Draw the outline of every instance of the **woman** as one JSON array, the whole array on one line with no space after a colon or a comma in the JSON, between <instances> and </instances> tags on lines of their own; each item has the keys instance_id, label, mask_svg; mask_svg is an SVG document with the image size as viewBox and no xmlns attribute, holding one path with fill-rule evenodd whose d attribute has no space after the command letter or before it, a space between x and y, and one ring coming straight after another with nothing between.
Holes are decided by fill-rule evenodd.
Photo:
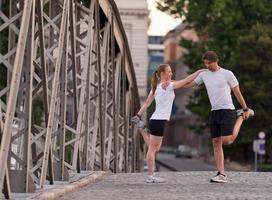
<instances>
[{"instance_id":1,"label":"woman","mask_svg":"<svg viewBox=\"0 0 272 200\"><path fill-rule=\"evenodd\" d=\"M146 182L151 183L161 183L166 181L161 178L154 175L155 153L159 151L162 143L164 128L165 123L170 119L171 112L174 99L175 98L174 89L182 88L187 84L194 80L199 73L205 69L199 70L183 79L178 81L172 82L171 79L173 74L171 68L168 64L161 64L154 73L151 82L152 89L149 94L145 102L136 115L132 118L132 122L136 123L138 128L142 135L145 142L148 145L148 149L146 157L148 168L148 173ZM144 129L144 123L140 120L142 115L150 105L155 98L156 108L149 121L149 125L150 135ZM166 88L164 90L162 86L163 83L168 83Z\"/></svg>"}]
</instances>

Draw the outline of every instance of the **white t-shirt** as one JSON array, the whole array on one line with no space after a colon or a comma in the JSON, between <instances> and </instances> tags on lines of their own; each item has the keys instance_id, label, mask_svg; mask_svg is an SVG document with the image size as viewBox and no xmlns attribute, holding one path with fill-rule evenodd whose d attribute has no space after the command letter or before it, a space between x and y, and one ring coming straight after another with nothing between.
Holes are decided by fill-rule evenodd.
<instances>
[{"instance_id":1,"label":"white t-shirt","mask_svg":"<svg viewBox=\"0 0 272 200\"><path fill-rule=\"evenodd\" d=\"M233 103L231 95L231 89L239 84L236 78L233 73L229 70L228 70L221 68L220 69L214 72L210 71L210 70L202 72L196 77L194 81L199 85L203 83L205 84L211 105L211 110L228 109L235 109Z\"/></svg>"},{"instance_id":2,"label":"white t-shirt","mask_svg":"<svg viewBox=\"0 0 272 200\"><path fill-rule=\"evenodd\" d=\"M164 90L161 86L161 84L158 84L154 94L154 96L156 104L156 108L150 119L165 120L169 120L171 115L172 107L175 96L174 90L173 87L173 82L171 82L168 87Z\"/></svg>"}]
</instances>

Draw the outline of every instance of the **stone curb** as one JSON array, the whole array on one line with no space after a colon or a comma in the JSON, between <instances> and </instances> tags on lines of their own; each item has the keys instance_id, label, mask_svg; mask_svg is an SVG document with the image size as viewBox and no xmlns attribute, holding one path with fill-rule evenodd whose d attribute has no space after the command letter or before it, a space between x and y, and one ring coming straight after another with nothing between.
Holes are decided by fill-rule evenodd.
<instances>
[{"instance_id":1,"label":"stone curb","mask_svg":"<svg viewBox=\"0 0 272 200\"><path fill-rule=\"evenodd\" d=\"M62 196L73 191L77 189L85 186L91 183L95 183L96 181L100 180L106 175L110 174L110 172L100 171L95 171L95 173L82 178L76 181L66 185L64 185L59 188L53 189L48 190L50 191L43 191L39 193L34 195L27 198L27 200L54 200L61 196Z\"/></svg>"}]
</instances>

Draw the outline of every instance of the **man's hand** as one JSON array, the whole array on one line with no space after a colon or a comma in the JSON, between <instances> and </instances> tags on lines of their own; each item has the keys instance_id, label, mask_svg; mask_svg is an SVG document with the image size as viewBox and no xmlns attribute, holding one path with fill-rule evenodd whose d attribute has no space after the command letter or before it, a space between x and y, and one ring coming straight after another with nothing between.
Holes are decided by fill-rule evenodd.
<instances>
[{"instance_id":1,"label":"man's hand","mask_svg":"<svg viewBox=\"0 0 272 200\"><path fill-rule=\"evenodd\" d=\"M249 118L250 114L248 110L246 111L244 111L243 114L243 119L246 120Z\"/></svg>"},{"instance_id":2,"label":"man's hand","mask_svg":"<svg viewBox=\"0 0 272 200\"><path fill-rule=\"evenodd\" d=\"M165 91L166 89L169 85L170 85L171 81L165 81L167 82L163 82L161 86Z\"/></svg>"}]
</instances>

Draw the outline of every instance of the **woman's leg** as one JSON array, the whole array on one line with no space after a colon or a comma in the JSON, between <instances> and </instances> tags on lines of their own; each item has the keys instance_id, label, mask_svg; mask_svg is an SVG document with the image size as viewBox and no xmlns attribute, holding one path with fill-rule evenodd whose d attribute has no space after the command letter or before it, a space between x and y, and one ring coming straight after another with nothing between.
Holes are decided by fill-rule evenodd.
<instances>
[{"instance_id":1,"label":"woman's leg","mask_svg":"<svg viewBox=\"0 0 272 200\"><path fill-rule=\"evenodd\" d=\"M146 158L148 167L148 175L153 175L154 173L155 160L155 156L156 152L158 152L160 148L162 141L163 137L159 136L150 135L149 138L149 143L148 150Z\"/></svg>"},{"instance_id":2,"label":"woman's leg","mask_svg":"<svg viewBox=\"0 0 272 200\"><path fill-rule=\"evenodd\" d=\"M138 130L141 134L147 146L149 146L150 136L150 134L145 130L147 129L139 128L138 129Z\"/></svg>"}]
</instances>

